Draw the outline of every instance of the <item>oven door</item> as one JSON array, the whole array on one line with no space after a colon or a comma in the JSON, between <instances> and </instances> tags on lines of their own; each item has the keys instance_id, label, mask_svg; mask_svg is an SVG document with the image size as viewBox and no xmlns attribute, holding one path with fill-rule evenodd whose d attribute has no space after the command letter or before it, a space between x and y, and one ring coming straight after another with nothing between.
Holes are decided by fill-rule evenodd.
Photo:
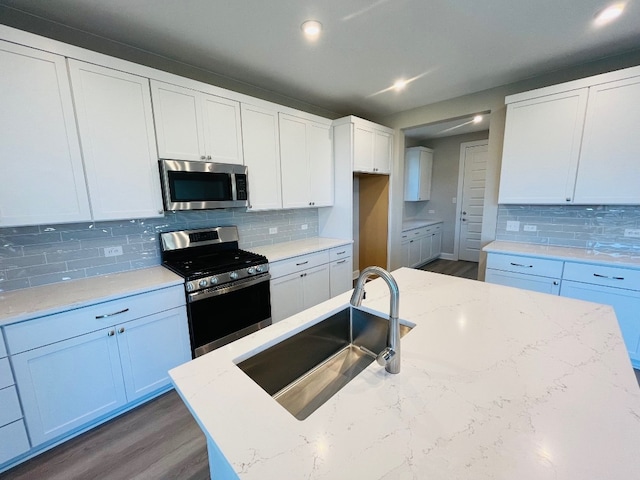
<instances>
[{"instance_id":1,"label":"oven door","mask_svg":"<svg viewBox=\"0 0 640 480\"><path fill-rule=\"evenodd\" d=\"M232 285L209 289L187 295L192 352L193 356L197 357L265 327L271 324L270 289L269 285L270 274L267 273L233 283Z\"/></svg>"}]
</instances>

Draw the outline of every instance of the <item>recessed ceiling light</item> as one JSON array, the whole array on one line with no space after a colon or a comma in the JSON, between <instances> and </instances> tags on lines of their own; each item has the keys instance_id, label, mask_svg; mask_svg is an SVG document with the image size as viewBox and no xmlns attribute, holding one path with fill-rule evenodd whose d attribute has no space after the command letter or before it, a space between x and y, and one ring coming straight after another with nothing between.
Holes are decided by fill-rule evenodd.
<instances>
[{"instance_id":1,"label":"recessed ceiling light","mask_svg":"<svg viewBox=\"0 0 640 480\"><path fill-rule=\"evenodd\" d=\"M594 24L597 26L602 26L607 24L619 17L623 12L625 7L625 3L617 3L609 6L599 12L595 17Z\"/></svg>"},{"instance_id":2,"label":"recessed ceiling light","mask_svg":"<svg viewBox=\"0 0 640 480\"><path fill-rule=\"evenodd\" d=\"M322 29L322 25L320 22L313 20L309 20L304 22L301 26L301 28L307 38L313 39L317 38L320 34Z\"/></svg>"},{"instance_id":3,"label":"recessed ceiling light","mask_svg":"<svg viewBox=\"0 0 640 480\"><path fill-rule=\"evenodd\" d=\"M483 120L483 116L481 115L475 115L473 119L473 123L479 123Z\"/></svg>"},{"instance_id":4,"label":"recessed ceiling light","mask_svg":"<svg viewBox=\"0 0 640 480\"><path fill-rule=\"evenodd\" d=\"M405 88L408 82L406 80L400 79L394 83L392 88L397 91L399 91Z\"/></svg>"}]
</instances>

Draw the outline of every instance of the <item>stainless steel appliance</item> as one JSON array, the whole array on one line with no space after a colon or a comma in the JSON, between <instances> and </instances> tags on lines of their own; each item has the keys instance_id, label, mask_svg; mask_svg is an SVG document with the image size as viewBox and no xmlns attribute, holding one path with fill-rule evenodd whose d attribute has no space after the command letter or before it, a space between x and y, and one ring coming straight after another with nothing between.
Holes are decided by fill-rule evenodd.
<instances>
[{"instance_id":1,"label":"stainless steel appliance","mask_svg":"<svg viewBox=\"0 0 640 480\"><path fill-rule=\"evenodd\" d=\"M206 209L237 207L249 207L249 193L247 179L248 170L244 165L227 164L203 161L160 160L159 164L164 206L165 210L183 210Z\"/></svg>"},{"instance_id":2,"label":"stainless steel appliance","mask_svg":"<svg viewBox=\"0 0 640 480\"><path fill-rule=\"evenodd\" d=\"M271 324L271 311L269 282L270 278L268 260L264 256L239 249L237 228L232 226L168 232L160 234L162 262L165 267L184 277L192 352L193 356L197 357Z\"/></svg>"}]
</instances>

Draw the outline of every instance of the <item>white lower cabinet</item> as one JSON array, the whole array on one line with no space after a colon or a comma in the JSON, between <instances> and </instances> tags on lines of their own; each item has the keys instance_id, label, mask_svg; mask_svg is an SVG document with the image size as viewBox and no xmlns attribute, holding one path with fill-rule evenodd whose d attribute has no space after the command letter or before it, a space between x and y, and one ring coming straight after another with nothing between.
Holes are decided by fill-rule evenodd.
<instances>
[{"instance_id":1,"label":"white lower cabinet","mask_svg":"<svg viewBox=\"0 0 640 480\"><path fill-rule=\"evenodd\" d=\"M332 297L352 289L352 245L343 246L277 261L270 263L270 271L272 276L270 285L271 297L272 321L275 323L320 303Z\"/></svg>"},{"instance_id":2,"label":"white lower cabinet","mask_svg":"<svg viewBox=\"0 0 640 480\"><path fill-rule=\"evenodd\" d=\"M513 255L490 253L487 258L486 282L508 286L555 295L559 295L563 266L563 262L559 260L553 260Z\"/></svg>"},{"instance_id":3,"label":"white lower cabinet","mask_svg":"<svg viewBox=\"0 0 640 480\"><path fill-rule=\"evenodd\" d=\"M168 370L191 359L184 297L181 285L22 322L5 327L7 342L28 431L34 447L74 432L154 392L158 392L170 386Z\"/></svg>"},{"instance_id":4,"label":"white lower cabinet","mask_svg":"<svg viewBox=\"0 0 640 480\"><path fill-rule=\"evenodd\" d=\"M544 293L555 295L559 295L561 282L559 278L544 277L527 274L510 272L491 269L487 269L485 277L485 282L508 286Z\"/></svg>"},{"instance_id":5,"label":"white lower cabinet","mask_svg":"<svg viewBox=\"0 0 640 480\"><path fill-rule=\"evenodd\" d=\"M442 231L442 224L438 223L427 227L421 227L402 231L401 244L402 265L413 268L429 262L439 257L441 253Z\"/></svg>"}]
</instances>

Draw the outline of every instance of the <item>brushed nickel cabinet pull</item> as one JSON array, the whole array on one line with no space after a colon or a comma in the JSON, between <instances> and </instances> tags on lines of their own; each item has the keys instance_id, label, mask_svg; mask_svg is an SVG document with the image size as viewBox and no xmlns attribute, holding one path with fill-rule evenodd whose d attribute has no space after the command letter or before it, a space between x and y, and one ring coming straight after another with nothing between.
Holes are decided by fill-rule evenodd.
<instances>
[{"instance_id":1,"label":"brushed nickel cabinet pull","mask_svg":"<svg viewBox=\"0 0 640 480\"><path fill-rule=\"evenodd\" d=\"M306 262L296 263L296 266L299 266L304 265L308 263L308 261L304 261Z\"/></svg>"},{"instance_id":2,"label":"brushed nickel cabinet pull","mask_svg":"<svg viewBox=\"0 0 640 480\"><path fill-rule=\"evenodd\" d=\"M514 266L528 268L533 268L533 265L527 265L521 264L510 262L511 265Z\"/></svg>"},{"instance_id":3,"label":"brushed nickel cabinet pull","mask_svg":"<svg viewBox=\"0 0 640 480\"><path fill-rule=\"evenodd\" d=\"M608 276L600 274L594 273L593 276L600 278L610 279L619 280L624 280L624 277Z\"/></svg>"},{"instance_id":4,"label":"brushed nickel cabinet pull","mask_svg":"<svg viewBox=\"0 0 640 480\"><path fill-rule=\"evenodd\" d=\"M130 308L126 308L120 311L107 314L100 315L95 317L97 319L101 319L117 315L124 313L130 310L128 309Z\"/></svg>"}]
</instances>

